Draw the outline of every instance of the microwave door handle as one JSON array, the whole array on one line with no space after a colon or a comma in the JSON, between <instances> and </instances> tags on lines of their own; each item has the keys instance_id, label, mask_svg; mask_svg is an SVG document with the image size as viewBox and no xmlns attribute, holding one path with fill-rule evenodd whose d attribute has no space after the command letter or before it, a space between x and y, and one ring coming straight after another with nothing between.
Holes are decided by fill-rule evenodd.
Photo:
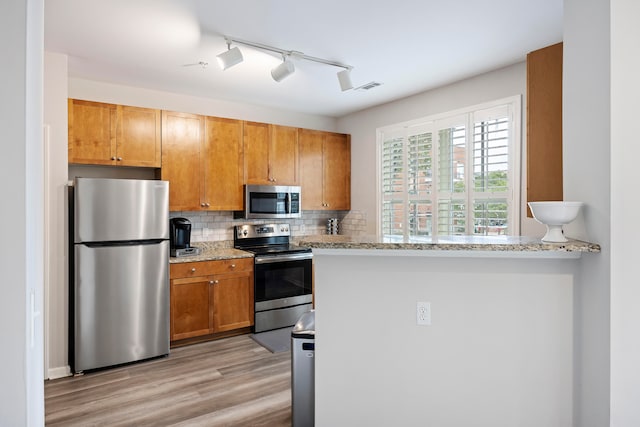
<instances>
[{"instance_id":1,"label":"microwave door handle","mask_svg":"<svg viewBox=\"0 0 640 427\"><path fill-rule=\"evenodd\" d=\"M291 194L290 192L286 192L285 205L285 211L287 214L291 213Z\"/></svg>"}]
</instances>

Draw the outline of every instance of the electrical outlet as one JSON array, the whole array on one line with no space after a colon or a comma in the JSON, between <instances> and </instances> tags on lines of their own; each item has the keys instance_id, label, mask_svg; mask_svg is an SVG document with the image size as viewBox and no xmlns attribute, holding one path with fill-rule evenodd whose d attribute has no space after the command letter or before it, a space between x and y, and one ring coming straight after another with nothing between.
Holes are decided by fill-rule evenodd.
<instances>
[{"instance_id":1,"label":"electrical outlet","mask_svg":"<svg viewBox=\"0 0 640 427\"><path fill-rule=\"evenodd\" d=\"M417 325L423 325L427 326L431 325L431 311L430 302L417 302L416 314L417 316Z\"/></svg>"}]
</instances>

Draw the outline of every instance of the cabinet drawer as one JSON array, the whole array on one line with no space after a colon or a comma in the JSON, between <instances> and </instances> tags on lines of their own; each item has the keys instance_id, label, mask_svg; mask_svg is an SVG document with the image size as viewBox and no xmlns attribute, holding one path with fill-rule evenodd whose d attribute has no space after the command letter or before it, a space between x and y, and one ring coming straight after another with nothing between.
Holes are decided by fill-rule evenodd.
<instances>
[{"instance_id":1,"label":"cabinet drawer","mask_svg":"<svg viewBox=\"0 0 640 427\"><path fill-rule=\"evenodd\" d=\"M170 275L171 279L178 278L193 277L220 274L231 273L241 271L249 271L253 269L253 258L240 258L236 259L232 259L212 261L206 261L170 264Z\"/></svg>"}]
</instances>

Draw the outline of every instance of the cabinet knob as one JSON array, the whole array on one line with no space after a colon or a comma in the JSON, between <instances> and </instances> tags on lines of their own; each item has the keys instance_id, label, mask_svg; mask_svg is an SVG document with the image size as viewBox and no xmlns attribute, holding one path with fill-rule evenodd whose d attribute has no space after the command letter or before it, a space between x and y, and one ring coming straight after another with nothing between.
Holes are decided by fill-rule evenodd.
<instances>
[{"instance_id":1,"label":"cabinet knob","mask_svg":"<svg viewBox=\"0 0 640 427\"><path fill-rule=\"evenodd\" d=\"M201 203L201 207L205 207L205 203Z\"/></svg>"},{"instance_id":2,"label":"cabinet knob","mask_svg":"<svg viewBox=\"0 0 640 427\"><path fill-rule=\"evenodd\" d=\"M117 157L117 161L122 161L122 157Z\"/></svg>"},{"instance_id":3,"label":"cabinet knob","mask_svg":"<svg viewBox=\"0 0 640 427\"><path fill-rule=\"evenodd\" d=\"M114 161L116 160L116 157L111 157L111 160Z\"/></svg>"},{"instance_id":4,"label":"cabinet knob","mask_svg":"<svg viewBox=\"0 0 640 427\"><path fill-rule=\"evenodd\" d=\"M205 207L210 207L210 204L209 203L205 203Z\"/></svg>"},{"instance_id":5,"label":"cabinet knob","mask_svg":"<svg viewBox=\"0 0 640 427\"><path fill-rule=\"evenodd\" d=\"M232 268L236 268L236 265L235 264L231 264L230 268L231 267Z\"/></svg>"},{"instance_id":6,"label":"cabinet knob","mask_svg":"<svg viewBox=\"0 0 640 427\"><path fill-rule=\"evenodd\" d=\"M191 267L191 272L196 272L196 268L194 266L192 269Z\"/></svg>"},{"instance_id":7,"label":"cabinet knob","mask_svg":"<svg viewBox=\"0 0 640 427\"><path fill-rule=\"evenodd\" d=\"M210 282L209 280L209 284L211 284L211 285L215 283L212 279Z\"/></svg>"},{"instance_id":8,"label":"cabinet knob","mask_svg":"<svg viewBox=\"0 0 640 427\"><path fill-rule=\"evenodd\" d=\"M213 283L213 284L217 284L220 282L218 280L214 280Z\"/></svg>"}]
</instances>

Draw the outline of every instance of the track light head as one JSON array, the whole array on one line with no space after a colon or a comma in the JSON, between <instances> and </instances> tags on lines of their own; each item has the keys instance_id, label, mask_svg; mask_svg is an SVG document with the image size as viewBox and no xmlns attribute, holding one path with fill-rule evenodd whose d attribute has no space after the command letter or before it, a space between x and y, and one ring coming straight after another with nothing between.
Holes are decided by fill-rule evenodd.
<instances>
[{"instance_id":1,"label":"track light head","mask_svg":"<svg viewBox=\"0 0 640 427\"><path fill-rule=\"evenodd\" d=\"M353 88L353 84L352 83L350 73L352 68L348 68L338 72L337 75L342 92L343 91L349 90Z\"/></svg>"},{"instance_id":2,"label":"track light head","mask_svg":"<svg viewBox=\"0 0 640 427\"><path fill-rule=\"evenodd\" d=\"M218 55L217 56L217 60L219 65L222 70L225 70L229 68L242 62L243 58L242 54L238 47L230 48L230 44L228 44L228 50Z\"/></svg>"},{"instance_id":3,"label":"track light head","mask_svg":"<svg viewBox=\"0 0 640 427\"><path fill-rule=\"evenodd\" d=\"M286 58L284 58L283 62L273 69L271 71L271 75L273 79L277 82L281 81L285 78L294 73L295 69L294 65L291 61Z\"/></svg>"}]
</instances>

